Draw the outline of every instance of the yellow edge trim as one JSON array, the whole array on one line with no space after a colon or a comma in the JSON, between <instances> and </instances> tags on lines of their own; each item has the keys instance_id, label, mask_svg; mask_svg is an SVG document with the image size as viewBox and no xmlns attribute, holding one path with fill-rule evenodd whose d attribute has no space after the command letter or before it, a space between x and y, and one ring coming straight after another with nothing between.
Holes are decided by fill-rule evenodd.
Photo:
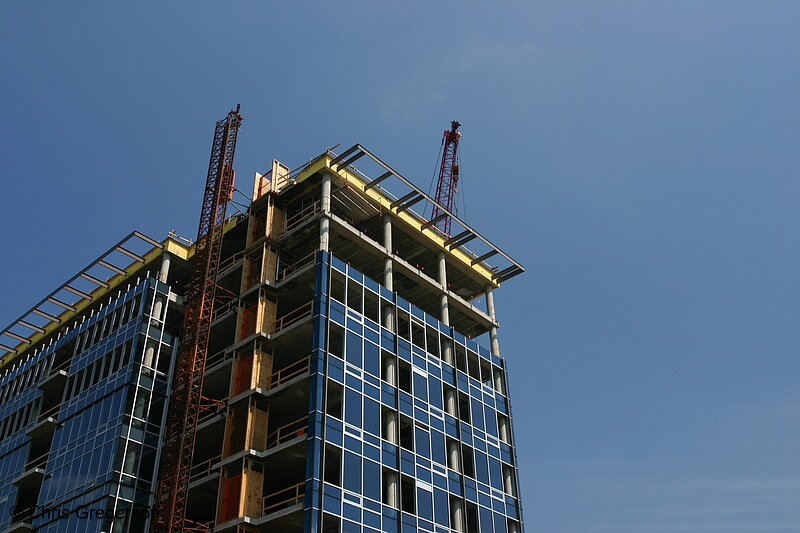
<instances>
[{"instance_id":1,"label":"yellow edge trim","mask_svg":"<svg viewBox=\"0 0 800 533\"><path fill-rule=\"evenodd\" d=\"M115 289L125 281L158 257L164 252L168 252L179 258L186 260L190 257L190 248L171 238L167 238L162 242L164 249L153 248L143 256L145 263L135 261L125 268L125 274L116 274L106 282L110 288L99 287L90 293L92 300L82 300L74 305L76 311L66 310L57 316L61 322L54 322L44 327L46 333L34 333L29 343L21 343L16 346L17 354L7 354L2 357L3 361L0 365L1 369L24 354L38 343L68 322L75 316L80 314L104 296ZM191 252L195 249L192 245Z\"/></svg>"}]
</instances>

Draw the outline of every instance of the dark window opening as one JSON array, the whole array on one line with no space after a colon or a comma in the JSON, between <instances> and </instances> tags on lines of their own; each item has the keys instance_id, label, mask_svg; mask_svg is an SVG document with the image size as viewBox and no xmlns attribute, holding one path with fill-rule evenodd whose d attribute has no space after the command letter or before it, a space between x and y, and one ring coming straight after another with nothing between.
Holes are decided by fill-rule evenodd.
<instances>
[{"instance_id":1,"label":"dark window opening","mask_svg":"<svg viewBox=\"0 0 800 533\"><path fill-rule=\"evenodd\" d=\"M427 327L426 332L427 351L437 357L440 357L440 354L438 338L438 332L434 329L430 327Z\"/></svg>"},{"instance_id":2,"label":"dark window opening","mask_svg":"<svg viewBox=\"0 0 800 533\"><path fill-rule=\"evenodd\" d=\"M471 478L475 478L474 457L473 449L469 446L463 445L462 448L462 457L463 471L464 475Z\"/></svg>"},{"instance_id":3,"label":"dark window opening","mask_svg":"<svg viewBox=\"0 0 800 533\"><path fill-rule=\"evenodd\" d=\"M476 380L480 382L480 368L478 358L479 360L478 356L475 352L469 351L467 353L469 376Z\"/></svg>"},{"instance_id":4,"label":"dark window opening","mask_svg":"<svg viewBox=\"0 0 800 533\"><path fill-rule=\"evenodd\" d=\"M480 359L481 380L484 385L489 387L493 387L493 374L491 364L487 361L483 359Z\"/></svg>"},{"instance_id":5,"label":"dark window opening","mask_svg":"<svg viewBox=\"0 0 800 533\"><path fill-rule=\"evenodd\" d=\"M410 394L412 393L412 372L411 365L405 361L399 360L397 365L398 371L398 385L399 389L404 391Z\"/></svg>"},{"instance_id":6,"label":"dark window opening","mask_svg":"<svg viewBox=\"0 0 800 533\"><path fill-rule=\"evenodd\" d=\"M415 514L416 504L415 484L413 479L407 476L403 475L401 477L401 497L402 511L411 514Z\"/></svg>"},{"instance_id":7,"label":"dark window opening","mask_svg":"<svg viewBox=\"0 0 800 533\"><path fill-rule=\"evenodd\" d=\"M399 430L400 436L400 443L401 447L411 451L414 451L414 425L412 420L402 415L400 418Z\"/></svg>"},{"instance_id":8,"label":"dark window opening","mask_svg":"<svg viewBox=\"0 0 800 533\"><path fill-rule=\"evenodd\" d=\"M341 462L342 454L341 449L326 443L324 462L324 482L326 482L337 486L341 486Z\"/></svg>"},{"instance_id":9,"label":"dark window opening","mask_svg":"<svg viewBox=\"0 0 800 533\"><path fill-rule=\"evenodd\" d=\"M466 354L465 347L457 343L455 345L455 350L456 368L461 371L467 373Z\"/></svg>"},{"instance_id":10,"label":"dark window opening","mask_svg":"<svg viewBox=\"0 0 800 533\"><path fill-rule=\"evenodd\" d=\"M321 533L340 533L341 529L340 518L326 513L323 516Z\"/></svg>"},{"instance_id":11,"label":"dark window opening","mask_svg":"<svg viewBox=\"0 0 800 533\"><path fill-rule=\"evenodd\" d=\"M328 352L333 355L339 358L343 358L344 348L344 329L340 326L330 321L329 326L329 339Z\"/></svg>"},{"instance_id":12,"label":"dark window opening","mask_svg":"<svg viewBox=\"0 0 800 533\"><path fill-rule=\"evenodd\" d=\"M335 299L342 303L346 302L345 301L345 277L340 273L336 271L332 270L331 273L330 296Z\"/></svg>"},{"instance_id":13,"label":"dark window opening","mask_svg":"<svg viewBox=\"0 0 800 533\"><path fill-rule=\"evenodd\" d=\"M347 295L347 306L359 313L362 313L362 296L363 286L353 280L348 278L347 283L348 292Z\"/></svg>"},{"instance_id":14,"label":"dark window opening","mask_svg":"<svg viewBox=\"0 0 800 533\"><path fill-rule=\"evenodd\" d=\"M470 423L470 402L469 397L461 393L458 393L458 405L459 417L462 422Z\"/></svg>"},{"instance_id":15,"label":"dark window opening","mask_svg":"<svg viewBox=\"0 0 800 533\"><path fill-rule=\"evenodd\" d=\"M425 329L423 325L419 324L415 321L411 321L412 337L412 343L420 348L425 349Z\"/></svg>"},{"instance_id":16,"label":"dark window opening","mask_svg":"<svg viewBox=\"0 0 800 533\"><path fill-rule=\"evenodd\" d=\"M342 419L342 406L343 386L331 380L327 380L326 414L339 419Z\"/></svg>"},{"instance_id":17,"label":"dark window opening","mask_svg":"<svg viewBox=\"0 0 800 533\"><path fill-rule=\"evenodd\" d=\"M478 516L478 509L476 504L470 502L466 502L466 511L467 533L480 533L479 527Z\"/></svg>"},{"instance_id":18,"label":"dark window opening","mask_svg":"<svg viewBox=\"0 0 800 533\"><path fill-rule=\"evenodd\" d=\"M379 323L380 321L378 305L378 295L368 290L364 292L364 315L368 318L374 322Z\"/></svg>"},{"instance_id":19,"label":"dark window opening","mask_svg":"<svg viewBox=\"0 0 800 533\"><path fill-rule=\"evenodd\" d=\"M398 327L397 334L404 339L409 340L409 331L410 323L409 314L405 311L398 309L397 312L397 319Z\"/></svg>"}]
</instances>

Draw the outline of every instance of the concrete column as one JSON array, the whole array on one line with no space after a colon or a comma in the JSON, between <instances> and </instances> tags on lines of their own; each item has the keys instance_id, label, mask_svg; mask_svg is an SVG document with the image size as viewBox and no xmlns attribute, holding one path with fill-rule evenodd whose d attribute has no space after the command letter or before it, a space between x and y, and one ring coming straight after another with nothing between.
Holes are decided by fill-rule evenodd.
<instances>
[{"instance_id":1,"label":"concrete column","mask_svg":"<svg viewBox=\"0 0 800 533\"><path fill-rule=\"evenodd\" d=\"M493 289L491 286L487 286L485 292L487 313L494 324L497 322L493 293ZM493 325L490 329L490 336L491 350L492 354L499 356L500 353L497 327Z\"/></svg>"},{"instance_id":2,"label":"concrete column","mask_svg":"<svg viewBox=\"0 0 800 533\"><path fill-rule=\"evenodd\" d=\"M451 388L444 388L444 395L445 411L450 415L457 418L457 402L455 390Z\"/></svg>"},{"instance_id":3,"label":"concrete column","mask_svg":"<svg viewBox=\"0 0 800 533\"><path fill-rule=\"evenodd\" d=\"M320 226L320 250L325 251L329 251L330 235L330 221L328 215L330 214L331 194L331 178L329 172L323 172L322 179L321 206L322 216Z\"/></svg>"},{"instance_id":4,"label":"concrete column","mask_svg":"<svg viewBox=\"0 0 800 533\"><path fill-rule=\"evenodd\" d=\"M385 214L383 217L384 241L384 246L386 250L387 254L391 255L393 253L392 246L392 224L391 215Z\"/></svg>"},{"instance_id":5,"label":"concrete column","mask_svg":"<svg viewBox=\"0 0 800 533\"><path fill-rule=\"evenodd\" d=\"M513 469L507 466L503 466L503 473L504 489L506 493L515 498L514 482L513 475Z\"/></svg>"},{"instance_id":6,"label":"concrete column","mask_svg":"<svg viewBox=\"0 0 800 533\"><path fill-rule=\"evenodd\" d=\"M384 480L386 488L386 504L394 508L399 508L399 503L398 476L396 472L392 471L385 471L384 475L385 479Z\"/></svg>"},{"instance_id":7,"label":"concrete column","mask_svg":"<svg viewBox=\"0 0 800 533\"><path fill-rule=\"evenodd\" d=\"M505 390L502 371L496 370L494 372L494 387L495 391L501 394L505 395Z\"/></svg>"},{"instance_id":8,"label":"concrete column","mask_svg":"<svg viewBox=\"0 0 800 533\"><path fill-rule=\"evenodd\" d=\"M393 386L397 386L397 359L393 356L389 356L384 359L384 380L388 383Z\"/></svg>"},{"instance_id":9,"label":"concrete column","mask_svg":"<svg viewBox=\"0 0 800 533\"><path fill-rule=\"evenodd\" d=\"M384 410L384 431L386 435L386 440L393 444L398 445L397 418L397 413L393 411L389 410Z\"/></svg>"},{"instance_id":10,"label":"concrete column","mask_svg":"<svg viewBox=\"0 0 800 533\"><path fill-rule=\"evenodd\" d=\"M448 454L448 467L457 472L461 473L461 463L460 458L459 445L457 441L451 440L447 440Z\"/></svg>"},{"instance_id":11,"label":"concrete column","mask_svg":"<svg viewBox=\"0 0 800 533\"><path fill-rule=\"evenodd\" d=\"M169 252L165 252L162 254L161 267L159 273L158 280L163 283L167 283L168 276L170 267L171 258L171 254Z\"/></svg>"},{"instance_id":12,"label":"concrete column","mask_svg":"<svg viewBox=\"0 0 800 533\"><path fill-rule=\"evenodd\" d=\"M455 363L453 355L453 344L451 340L443 338L442 347L442 358L444 362L452 366L455 366Z\"/></svg>"},{"instance_id":13,"label":"concrete column","mask_svg":"<svg viewBox=\"0 0 800 533\"><path fill-rule=\"evenodd\" d=\"M391 257L387 257L384 261L384 285L388 290L393 291L393 261Z\"/></svg>"},{"instance_id":14,"label":"concrete column","mask_svg":"<svg viewBox=\"0 0 800 533\"><path fill-rule=\"evenodd\" d=\"M156 346L155 341L149 340L146 345L143 361L144 366L152 368L155 364L155 356Z\"/></svg>"},{"instance_id":15,"label":"concrete column","mask_svg":"<svg viewBox=\"0 0 800 533\"><path fill-rule=\"evenodd\" d=\"M384 246L388 257L385 258L384 273L384 286L391 291L393 291L393 265L391 257L393 253L392 246L392 223L390 214L386 214L383 218L384 240Z\"/></svg>"},{"instance_id":16,"label":"concrete column","mask_svg":"<svg viewBox=\"0 0 800 533\"><path fill-rule=\"evenodd\" d=\"M322 213L326 215L330 213L331 197L331 176L329 172L323 171L322 176L321 203L321 209Z\"/></svg>"},{"instance_id":17,"label":"concrete column","mask_svg":"<svg viewBox=\"0 0 800 533\"><path fill-rule=\"evenodd\" d=\"M441 302L441 322L447 326L450 326L449 311L449 304L447 294L447 284L446 261L444 252L439 252L438 257L439 272L438 273L438 280L442 287Z\"/></svg>"},{"instance_id":18,"label":"concrete column","mask_svg":"<svg viewBox=\"0 0 800 533\"><path fill-rule=\"evenodd\" d=\"M155 297L152 314L152 318L159 321L163 320L163 314L165 301L165 297L158 292Z\"/></svg>"},{"instance_id":19,"label":"concrete column","mask_svg":"<svg viewBox=\"0 0 800 533\"><path fill-rule=\"evenodd\" d=\"M451 499L451 525L450 523L451 528L460 533L465 532L464 519L463 501L460 499Z\"/></svg>"},{"instance_id":20,"label":"concrete column","mask_svg":"<svg viewBox=\"0 0 800 533\"><path fill-rule=\"evenodd\" d=\"M505 443L510 444L510 435L508 423L508 419L503 415L498 415L498 421L499 437L501 441Z\"/></svg>"}]
</instances>

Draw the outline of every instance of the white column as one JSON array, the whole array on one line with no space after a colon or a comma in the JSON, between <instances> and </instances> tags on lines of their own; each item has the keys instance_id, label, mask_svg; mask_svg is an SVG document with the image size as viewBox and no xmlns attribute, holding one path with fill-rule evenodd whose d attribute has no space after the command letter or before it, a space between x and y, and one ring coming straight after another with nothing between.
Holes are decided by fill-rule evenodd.
<instances>
[{"instance_id":1,"label":"white column","mask_svg":"<svg viewBox=\"0 0 800 533\"><path fill-rule=\"evenodd\" d=\"M396 472L392 471L384 471L387 496L386 504L394 508L399 508L398 495L398 476Z\"/></svg>"},{"instance_id":2,"label":"white column","mask_svg":"<svg viewBox=\"0 0 800 533\"><path fill-rule=\"evenodd\" d=\"M321 207L322 215L320 226L320 250L325 251L329 251L330 235L330 221L328 215L330 214L331 192L331 178L329 172L323 172L322 177Z\"/></svg>"},{"instance_id":3,"label":"white column","mask_svg":"<svg viewBox=\"0 0 800 533\"><path fill-rule=\"evenodd\" d=\"M393 290L393 269L392 256L393 252L392 247L392 223L390 214L385 214L383 218L384 240L384 246L387 256L385 259L384 272L384 286L391 291Z\"/></svg>"},{"instance_id":4,"label":"white column","mask_svg":"<svg viewBox=\"0 0 800 533\"><path fill-rule=\"evenodd\" d=\"M501 441L505 443L510 444L510 434L508 424L508 419L503 415L498 414L498 419L499 437Z\"/></svg>"},{"instance_id":5,"label":"white column","mask_svg":"<svg viewBox=\"0 0 800 533\"><path fill-rule=\"evenodd\" d=\"M397 386L397 360L393 355L388 357L384 358L384 380L391 385Z\"/></svg>"},{"instance_id":6,"label":"white column","mask_svg":"<svg viewBox=\"0 0 800 533\"><path fill-rule=\"evenodd\" d=\"M495 369L494 372L494 387L495 391L501 394L505 395L505 390L503 378L503 371Z\"/></svg>"},{"instance_id":7,"label":"white column","mask_svg":"<svg viewBox=\"0 0 800 533\"><path fill-rule=\"evenodd\" d=\"M506 493L515 498L514 482L513 475L513 469L507 466L503 466L504 489Z\"/></svg>"},{"instance_id":8,"label":"white column","mask_svg":"<svg viewBox=\"0 0 800 533\"><path fill-rule=\"evenodd\" d=\"M171 254L168 252L163 252L161 259L161 266L158 279L163 283L167 283L171 260Z\"/></svg>"},{"instance_id":9,"label":"white column","mask_svg":"<svg viewBox=\"0 0 800 533\"><path fill-rule=\"evenodd\" d=\"M460 457L459 444L454 440L447 440L448 452L448 467L457 472L461 473L461 464Z\"/></svg>"},{"instance_id":10,"label":"white column","mask_svg":"<svg viewBox=\"0 0 800 533\"><path fill-rule=\"evenodd\" d=\"M445 388L444 393L445 411L450 415L457 418L457 407L456 394L454 390L450 388Z\"/></svg>"},{"instance_id":11,"label":"white column","mask_svg":"<svg viewBox=\"0 0 800 533\"><path fill-rule=\"evenodd\" d=\"M447 284L446 261L444 252L438 252L438 259L439 269L438 276L438 280L441 285L442 290L441 299L441 320L444 325L448 326L450 325L449 312L449 304L447 294Z\"/></svg>"},{"instance_id":12,"label":"white column","mask_svg":"<svg viewBox=\"0 0 800 533\"><path fill-rule=\"evenodd\" d=\"M397 426L397 416L396 412L389 410L384 410L384 424L385 428L386 440L393 444L398 445Z\"/></svg>"},{"instance_id":13,"label":"white column","mask_svg":"<svg viewBox=\"0 0 800 533\"><path fill-rule=\"evenodd\" d=\"M442 350L443 358L444 362L452 366L455 366L453 355L453 344L450 339L442 338Z\"/></svg>"},{"instance_id":14,"label":"white column","mask_svg":"<svg viewBox=\"0 0 800 533\"><path fill-rule=\"evenodd\" d=\"M152 319L159 321L163 320L163 314L165 301L165 297L161 294L157 293L155 297L152 314Z\"/></svg>"},{"instance_id":15,"label":"white column","mask_svg":"<svg viewBox=\"0 0 800 533\"><path fill-rule=\"evenodd\" d=\"M486 296L486 301L487 313L494 324L497 322L493 293L493 288L487 285L485 294ZM499 356L500 354L497 326L492 325L490 329L490 336L491 350L492 354Z\"/></svg>"},{"instance_id":16,"label":"white column","mask_svg":"<svg viewBox=\"0 0 800 533\"><path fill-rule=\"evenodd\" d=\"M460 499L451 499L451 528L460 533L465 532L464 521L463 501Z\"/></svg>"},{"instance_id":17,"label":"white column","mask_svg":"<svg viewBox=\"0 0 800 533\"><path fill-rule=\"evenodd\" d=\"M384 285L389 291L393 291L393 280L392 237L392 222L390 214L385 214L383 218L384 238L384 245L387 256L384 260ZM395 308L391 306L384 306L382 311L383 315L384 327L393 332L395 331Z\"/></svg>"}]
</instances>

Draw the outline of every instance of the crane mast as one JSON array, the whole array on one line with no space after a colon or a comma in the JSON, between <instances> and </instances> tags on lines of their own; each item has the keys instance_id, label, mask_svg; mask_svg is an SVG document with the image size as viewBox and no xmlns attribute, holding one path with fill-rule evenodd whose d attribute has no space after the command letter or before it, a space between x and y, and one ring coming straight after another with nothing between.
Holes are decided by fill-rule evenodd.
<instances>
[{"instance_id":1,"label":"crane mast","mask_svg":"<svg viewBox=\"0 0 800 533\"><path fill-rule=\"evenodd\" d=\"M451 121L451 130L445 130L442 141L443 145L442 156L436 190L435 201L451 213L456 213L455 198L459 176L458 151L458 145L461 134L457 131L461 124L456 121ZM446 235L450 235L451 225L451 217L441 210L438 206L434 204L431 221L437 220L434 225Z\"/></svg>"},{"instance_id":2,"label":"crane mast","mask_svg":"<svg viewBox=\"0 0 800 533\"><path fill-rule=\"evenodd\" d=\"M238 106L216 124L195 249L191 281L187 295L183 325L183 336L178 353L165 431L165 439L151 528L152 533L183 533L188 493L188 484L196 433L214 302L216 284L227 204L233 191L233 163L237 137L242 119Z\"/></svg>"}]
</instances>

